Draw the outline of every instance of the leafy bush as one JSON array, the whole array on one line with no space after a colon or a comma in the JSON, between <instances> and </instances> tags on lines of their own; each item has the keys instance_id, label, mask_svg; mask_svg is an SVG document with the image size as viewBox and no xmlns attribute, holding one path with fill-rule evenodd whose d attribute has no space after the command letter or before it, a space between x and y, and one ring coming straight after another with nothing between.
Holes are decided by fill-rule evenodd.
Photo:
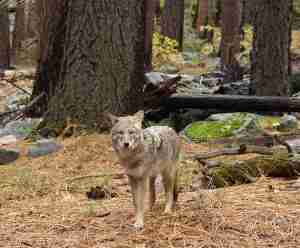
<instances>
[{"instance_id":1,"label":"leafy bush","mask_svg":"<svg viewBox=\"0 0 300 248\"><path fill-rule=\"evenodd\" d=\"M205 39L203 41L200 49L200 53L207 56L216 56L218 52L221 40L221 32L220 28L209 25L205 25L207 26L203 26L203 29L207 30L207 32L213 31L214 36L213 37L213 41L211 42Z\"/></svg>"},{"instance_id":2,"label":"leafy bush","mask_svg":"<svg viewBox=\"0 0 300 248\"><path fill-rule=\"evenodd\" d=\"M253 27L250 25L248 24L243 27L244 34L244 38L241 42L240 44L242 49L242 52L239 54L238 59L238 60L242 66L249 65L250 63L250 50L252 49L253 35Z\"/></svg>"},{"instance_id":3,"label":"leafy bush","mask_svg":"<svg viewBox=\"0 0 300 248\"><path fill-rule=\"evenodd\" d=\"M170 61L172 56L177 55L178 53L178 42L175 40L168 37L164 36L157 32L156 31L153 35L153 66L156 67L160 67L161 65Z\"/></svg>"}]
</instances>

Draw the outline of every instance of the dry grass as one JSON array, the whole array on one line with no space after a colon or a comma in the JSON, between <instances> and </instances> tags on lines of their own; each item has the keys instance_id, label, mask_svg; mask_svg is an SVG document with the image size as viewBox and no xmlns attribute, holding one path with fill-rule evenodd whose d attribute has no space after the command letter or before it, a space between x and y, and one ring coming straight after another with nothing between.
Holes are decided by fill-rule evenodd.
<instances>
[{"instance_id":1,"label":"dry grass","mask_svg":"<svg viewBox=\"0 0 300 248\"><path fill-rule=\"evenodd\" d=\"M21 158L14 164L0 167L0 247L52 247L86 247L90 248L137 247L143 248L166 247L221 247L300 247L300 192L289 190L289 181L262 178L255 184L232 187L211 191L185 192L180 195L180 200L175 212L171 215L163 214L163 198L161 195L153 211L147 212L145 220L146 224L144 231L136 232L132 227L134 214L126 178L118 176L106 180L118 193L118 197L104 200L88 200L84 192L88 187L103 182L103 177L95 178L84 178L85 183L74 181L72 191L66 189L66 184L69 179L81 176L95 174L120 174L120 168L112 151L109 137L105 135L89 135L63 141L65 147L63 151L45 157L33 159ZM181 164L182 176L187 173L190 178L197 166L188 161ZM185 145L185 154L212 149L202 145ZM186 179L181 182L189 184L190 179Z\"/></svg>"}]
</instances>

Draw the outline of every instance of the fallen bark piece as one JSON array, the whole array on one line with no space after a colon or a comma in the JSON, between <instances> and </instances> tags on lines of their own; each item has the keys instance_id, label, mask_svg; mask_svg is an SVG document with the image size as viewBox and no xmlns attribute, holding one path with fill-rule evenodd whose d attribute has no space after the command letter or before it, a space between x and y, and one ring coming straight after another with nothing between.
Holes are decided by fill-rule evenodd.
<instances>
[{"instance_id":1,"label":"fallen bark piece","mask_svg":"<svg viewBox=\"0 0 300 248\"><path fill-rule=\"evenodd\" d=\"M202 180L202 186L205 188L216 188L253 182L256 178L261 176L276 177L284 177L289 178L296 177L300 175L300 162L299 155L291 156L287 153L279 153L272 156L259 156L255 158L244 161L240 161L231 163L226 163L220 162L220 164L213 167L203 167L202 171L203 175Z\"/></svg>"}]
</instances>

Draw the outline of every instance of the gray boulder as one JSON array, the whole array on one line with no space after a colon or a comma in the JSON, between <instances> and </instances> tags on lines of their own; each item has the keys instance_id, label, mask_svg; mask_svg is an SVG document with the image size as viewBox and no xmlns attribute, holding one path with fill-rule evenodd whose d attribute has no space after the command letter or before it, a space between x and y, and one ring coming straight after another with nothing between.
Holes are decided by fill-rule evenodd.
<instances>
[{"instance_id":1,"label":"gray boulder","mask_svg":"<svg viewBox=\"0 0 300 248\"><path fill-rule=\"evenodd\" d=\"M2 149L0 147L0 165L5 165L10 163L13 162L18 159L20 155L20 151L17 149L10 150Z\"/></svg>"},{"instance_id":2,"label":"gray boulder","mask_svg":"<svg viewBox=\"0 0 300 248\"><path fill-rule=\"evenodd\" d=\"M59 151L63 146L61 144L57 144L54 140L50 139L45 139L41 140L38 140L36 144L29 147L27 156L32 157L37 157L42 156Z\"/></svg>"},{"instance_id":3,"label":"gray boulder","mask_svg":"<svg viewBox=\"0 0 300 248\"><path fill-rule=\"evenodd\" d=\"M292 115L286 115L284 116L280 119L280 123L278 129L280 131L286 131L296 129L298 128L298 121L296 117Z\"/></svg>"}]
</instances>

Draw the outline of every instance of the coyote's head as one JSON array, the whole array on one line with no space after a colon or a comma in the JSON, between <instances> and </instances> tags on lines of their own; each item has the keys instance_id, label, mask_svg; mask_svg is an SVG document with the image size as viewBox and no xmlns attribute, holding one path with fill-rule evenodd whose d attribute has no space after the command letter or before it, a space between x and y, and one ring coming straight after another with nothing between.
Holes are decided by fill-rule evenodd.
<instances>
[{"instance_id":1,"label":"coyote's head","mask_svg":"<svg viewBox=\"0 0 300 248\"><path fill-rule=\"evenodd\" d=\"M142 123L144 116L144 111L140 111L135 114L131 116L117 117L111 114L107 114L113 125L111 132L112 136L112 144L115 151L121 155L125 155L135 150L143 141L143 134Z\"/></svg>"}]
</instances>

